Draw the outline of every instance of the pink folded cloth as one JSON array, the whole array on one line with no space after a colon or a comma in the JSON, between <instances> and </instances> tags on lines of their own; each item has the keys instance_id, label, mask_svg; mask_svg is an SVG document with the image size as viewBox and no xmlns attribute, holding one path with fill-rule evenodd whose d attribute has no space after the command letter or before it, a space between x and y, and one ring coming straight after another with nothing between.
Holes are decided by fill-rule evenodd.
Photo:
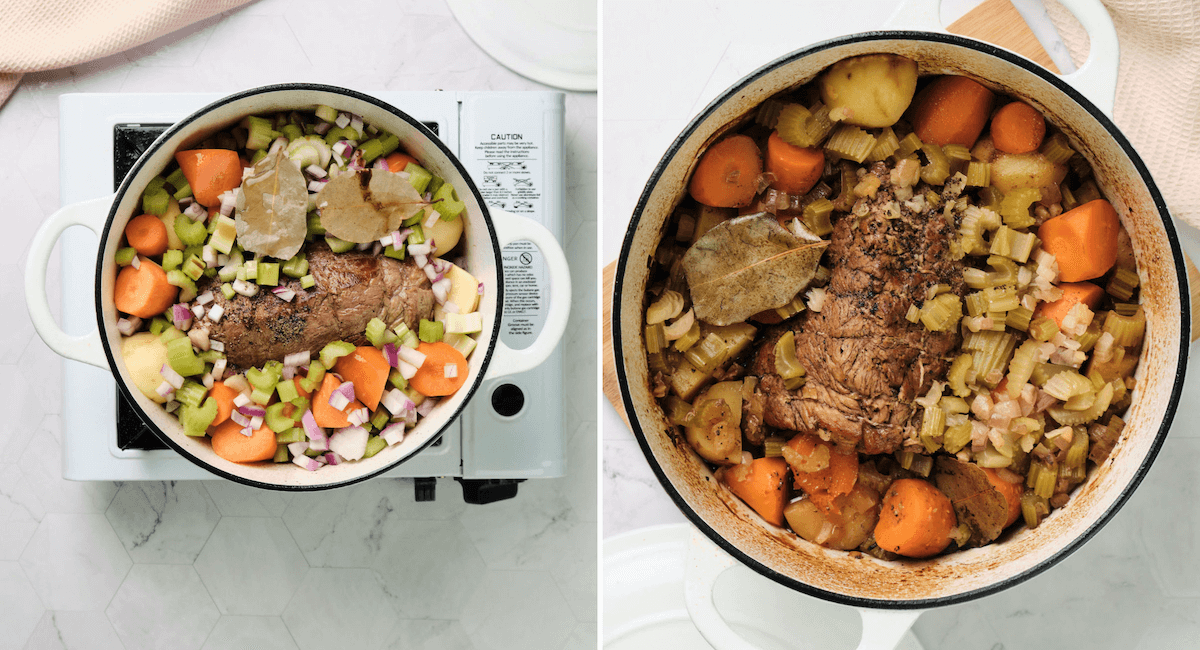
<instances>
[{"instance_id":1,"label":"pink folded cloth","mask_svg":"<svg viewBox=\"0 0 1200 650\"><path fill-rule=\"evenodd\" d=\"M1200 229L1200 167L1195 162L1200 159L1200 4L1194 0L1103 0L1114 22L1120 44L1120 64L1113 119L1143 158L1175 217ZM1077 64L1086 59L1088 48L1087 34L1064 7L1053 0L1046 0L1047 11Z\"/></svg>"},{"instance_id":2,"label":"pink folded cloth","mask_svg":"<svg viewBox=\"0 0 1200 650\"><path fill-rule=\"evenodd\" d=\"M61 68L105 57L140 45L196 22L247 3L250 0L5 0L0 16L0 106L13 93L24 73Z\"/></svg>"}]
</instances>

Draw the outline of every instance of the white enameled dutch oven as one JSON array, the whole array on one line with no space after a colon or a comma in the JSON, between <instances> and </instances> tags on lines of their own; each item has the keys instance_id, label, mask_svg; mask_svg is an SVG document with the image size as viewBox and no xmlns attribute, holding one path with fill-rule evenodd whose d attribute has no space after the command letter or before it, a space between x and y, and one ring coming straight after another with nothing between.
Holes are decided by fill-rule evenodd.
<instances>
[{"instance_id":1,"label":"white enameled dutch oven","mask_svg":"<svg viewBox=\"0 0 1200 650\"><path fill-rule=\"evenodd\" d=\"M613 306L613 336L618 377L625 409L645 455L669 495L703 535L696 535L688 556L687 601L693 620L709 642L723 650L751 648L720 617L712 602L712 587L719 573L738 562L781 584L824 599L859 607L864 619L862 648L891 648L924 608L963 602L1005 589L1044 571L1079 547L1113 516L1144 477L1166 435L1180 394L1189 345L1190 304L1184 262L1171 217L1143 162L1109 117L1116 85L1117 39L1110 17L1098 0L1063 0L1090 35L1091 55L1078 72L1060 77L1019 56L986 43L946 33L939 22L939 0L917 0L899 8L886 30L840 37L795 51L750 74L709 104L678 137L656 167L641 196L624 241L615 276ZM819 547L764 521L716 481L707 467L674 432L650 391L643 337L643 305L650 260L675 206L683 199L690 172L706 146L751 118L758 103L780 92L810 82L825 68L843 58L870 53L895 53L917 61L920 73L967 75L998 91L1030 102L1068 136L1074 148L1085 156L1132 238L1142 283L1141 296L1149 323L1124 437L1104 464L1093 470L1066 507L1054 512L1036 530L1021 530L994 544L924 561L884 561Z\"/></svg>"},{"instance_id":2,"label":"white enameled dutch oven","mask_svg":"<svg viewBox=\"0 0 1200 650\"><path fill-rule=\"evenodd\" d=\"M351 484L385 472L430 445L458 415L484 379L530 370L547 358L562 337L568 319L571 297L569 269L564 253L553 235L537 222L488 207L459 160L420 122L393 106L362 93L331 86L307 84L282 84L252 89L221 99L185 118L164 132L137 162L114 195L62 207L43 224L32 240L26 274L26 297L32 321L42 339L59 355L111 370L122 394L134 405L143 421L178 453L217 475L256 487L292 490L324 489ZM465 203L464 268L481 281L485 289L478 308L484 320L477 347L470 357L468 381L454 395L443 399L401 442L368 459L308 471L291 464L260 463L237 464L216 456L206 439L186 437L177 419L133 387L122 357L113 292L117 269L113 260L127 222L140 212L140 197L147 182L166 167L174 153L236 123L246 115L310 109L322 104L363 116L364 121L399 136L402 146L433 173L452 183ZM47 262L54 244L63 231L71 225L84 225L99 235L95 275L95 305L98 329L83 336L68 336L53 320L44 288ZM498 339L504 295L501 247L518 240L530 240L542 250L551 283L547 318L538 339L526 349L513 350Z\"/></svg>"}]
</instances>

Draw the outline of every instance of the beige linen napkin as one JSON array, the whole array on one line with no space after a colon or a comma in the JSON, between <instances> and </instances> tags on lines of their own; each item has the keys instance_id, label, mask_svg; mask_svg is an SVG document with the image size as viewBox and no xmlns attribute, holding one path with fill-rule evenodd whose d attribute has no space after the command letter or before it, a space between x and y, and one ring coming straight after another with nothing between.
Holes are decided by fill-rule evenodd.
<instances>
[{"instance_id":1,"label":"beige linen napkin","mask_svg":"<svg viewBox=\"0 0 1200 650\"><path fill-rule=\"evenodd\" d=\"M1200 229L1200 58L1200 4L1194 0L1103 0L1114 22L1120 44L1120 63L1113 119L1144 160L1175 217ZM1077 64L1086 59L1088 48L1087 34L1065 8L1054 0L1045 0L1047 11Z\"/></svg>"},{"instance_id":2,"label":"beige linen napkin","mask_svg":"<svg viewBox=\"0 0 1200 650\"><path fill-rule=\"evenodd\" d=\"M4 8L0 12L0 106L12 94L24 73L61 68L104 57L135 47L198 21L245 4L250 0L4 0Z\"/></svg>"}]
</instances>

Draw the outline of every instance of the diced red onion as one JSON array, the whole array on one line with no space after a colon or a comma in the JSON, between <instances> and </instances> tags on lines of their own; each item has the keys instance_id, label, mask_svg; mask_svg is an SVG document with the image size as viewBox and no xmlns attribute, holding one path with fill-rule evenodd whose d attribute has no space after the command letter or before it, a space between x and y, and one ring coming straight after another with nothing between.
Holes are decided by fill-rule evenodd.
<instances>
[{"instance_id":1,"label":"diced red onion","mask_svg":"<svg viewBox=\"0 0 1200 650\"><path fill-rule=\"evenodd\" d=\"M402 441L405 436L406 432L405 424L401 422L397 422L389 425L382 430L379 434L389 446L394 445Z\"/></svg>"},{"instance_id":2,"label":"diced red onion","mask_svg":"<svg viewBox=\"0 0 1200 650\"><path fill-rule=\"evenodd\" d=\"M202 377L201 382L206 388L211 389L215 383L215 380L211 372L207 373Z\"/></svg>"},{"instance_id":3,"label":"diced red onion","mask_svg":"<svg viewBox=\"0 0 1200 650\"><path fill-rule=\"evenodd\" d=\"M369 421L370 417L369 409L364 407L353 411L349 414L347 418L350 424L357 426L362 425Z\"/></svg>"},{"instance_id":4,"label":"diced red onion","mask_svg":"<svg viewBox=\"0 0 1200 650\"><path fill-rule=\"evenodd\" d=\"M422 417L427 417L436 405L438 400L435 398L426 398L421 404L416 407L416 413Z\"/></svg>"},{"instance_id":5,"label":"diced red onion","mask_svg":"<svg viewBox=\"0 0 1200 650\"><path fill-rule=\"evenodd\" d=\"M341 173L341 169L345 164L344 158L335 149L332 153L332 158L333 162L328 169L329 177L331 179L335 178Z\"/></svg>"},{"instance_id":6,"label":"diced red onion","mask_svg":"<svg viewBox=\"0 0 1200 650\"><path fill-rule=\"evenodd\" d=\"M246 426L238 430L242 435L248 437L253 437L254 433L256 429L250 426Z\"/></svg>"},{"instance_id":7,"label":"diced red onion","mask_svg":"<svg viewBox=\"0 0 1200 650\"><path fill-rule=\"evenodd\" d=\"M172 413L180 407L180 402L171 399L164 403L164 408L167 413Z\"/></svg>"},{"instance_id":8,"label":"diced red onion","mask_svg":"<svg viewBox=\"0 0 1200 650\"><path fill-rule=\"evenodd\" d=\"M384 246L392 246L394 239L394 233L390 233L378 239L378 243Z\"/></svg>"},{"instance_id":9,"label":"diced red onion","mask_svg":"<svg viewBox=\"0 0 1200 650\"><path fill-rule=\"evenodd\" d=\"M381 404L394 416L400 417L406 412L415 409L415 404L407 396L403 391L393 388L383 395L381 399Z\"/></svg>"},{"instance_id":10,"label":"diced red onion","mask_svg":"<svg viewBox=\"0 0 1200 650\"><path fill-rule=\"evenodd\" d=\"M429 228L433 228L434 226L440 218L440 213L435 210L432 210L430 215L426 219L424 222L424 227L428 229Z\"/></svg>"},{"instance_id":11,"label":"diced red onion","mask_svg":"<svg viewBox=\"0 0 1200 650\"><path fill-rule=\"evenodd\" d=\"M419 415L415 407L413 409L405 413L405 423L410 427L414 426L418 423Z\"/></svg>"},{"instance_id":12,"label":"diced red onion","mask_svg":"<svg viewBox=\"0 0 1200 650\"><path fill-rule=\"evenodd\" d=\"M415 349L404 346L400 346L398 349L398 353L401 360L410 364L418 369L425 363L426 355L420 352Z\"/></svg>"},{"instance_id":13,"label":"diced red onion","mask_svg":"<svg viewBox=\"0 0 1200 650\"><path fill-rule=\"evenodd\" d=\"M227 364L227 359L223 358L215 360L212 372L215 379L219 381L223 379ZM209 344L218 343L213 341Z\"/></svg>"},{"instance_id":14,"label":"diced red onion","mask_svg":"<svg viewBox=\"0 0 1200 650\"><path fill-rule=\"evenodd\" d=\"M328 401L329 405L334 409L340 411L350 404L350 400L343 395L335 392L335 393L331 395Z\"/></svg>"},{"instance_id":15,"label":"diced red onion","mask_svg":"<svg viewBox=\"0 0 1200 650\"><path fill-rule=\"evenodd\" d=\"M318 193L324 188L326 181L317 180L313 180L308 182L307 188L309 192Z\"/></svg>"},{"instance_id":16,"label":"diced red onion","mask_svg":"<svg viewBox=\"0 0 1200 650\"><path fill-rule=\"evenodd\" d=\"M287 447L293 456L302 456L309 447L309 443L304 441L299 441L288 444Z\"/></svg>"},{"instance_id":17,"label":"diced red onion","mask_svg":"<svg viewBox=\"0 0 1200 650\"><path fill-rule=\"evenodd\" d=\"M268 151L268 155L273 155L288 145L288 141L286 137L281 136L275 139Z\"/></svg>"},{"instance_id":18,"label":"diced red onion","mask_svg":"<svg viewBox=\"0 0 1200 650\"><path fill-rule=\"evenodd\" d=\"M350 125L353 130L359 133L363 133L363 118L355 114L351 114L351 118Z\"/></svg>"},{"instance_id":19,"label":"diced red onion","mask_svg":"<svg viewBox=\"0 0 1200 650\"><path fill-rule=\"evenodd\" d=\"M393 234L393 242L397 245L402 243L414 232L412 228L405 228Z\"/></svg>"},{"instance_id":20,"label":"diced red onion","mask_svg":"<svg viewBox=\"0 0 1200 650\"><path fill-rule=\"evenodd\" d=\"M131 316L128 318L119 318L117 322L117 330L124 336L130 336L140 328L142 321L139 317Z\"/></svg>"},{"instance_id":21,"label":"diced red onion","mask_svg":"<svg viewBox=\"0 0 1200 650\"><path fill-rule=\"evenodd\" d=\"M458 376L457 368L457 364L449 363L444 366L444 378L450 379Z\"/></svg>"},{"instance_id":22,"label":"diced red onion","mask_svg":"<svg viewBox=\"0 0 1200 650\"><path fill-rule=\"evenodd\" d=\"M252 402L251 398L248 393L240 392L234 397L233 401L234 407L241 407L249 404Z\"/></svg>"},{"instance_id":23,"label":"diced red onion","mask_svg":"<svg viewBox=\"0 0 1200 650\"><path fill-rule=\"evenodd\" d=\"M205 313L205 309L200 305L196 305L192 307L191 311L195 319L199 319L203 317Z\"/></svg>"},{"instance_id":24,"label":"diced red onion","mask_svg":"<svg viewBox=\"0 0 1200 650\"><path fill-rule=\"evenodd\" d=\"M315 445L320 445L322 449L328 449L327 444L328 439L323 429L317 425L310 409L305 411L301 419L302 426L311 444Z\"/></svg>"},{"instance_id":25,"label":"diced red onion","mask_svg":"<svg viewBox=\"0 0 1200 650\"><path fill-rule=\"evenodd\" d=\"M236 411L246 416L253 417L261 417L265 416L265 407L254 403L250 403L243 405L237 407Z\"/></svg>"},{"instance_id":26,"label":"diced red onion","mask_svg":"<svg viewBox=\"0 0 1200 650\"><path fill-rule=\"evenodd\" d=\"M319 122L315 127L314 132L318 135L325 135L329 131L332 126L329 122Z\"/></svg>"},{"instance_id":27,"label":"diced red onion","mask_svg":"<svg viewBox=\"0 0 1200 650\"><path fill-rule=\"evenodd\" d=\"M172 386L176 389L181 388L184 380L184 378L167 364L163 364L160 370L160 375Z\"/></svg>"},{"instance_id":28,"label":"diced red onion","mask_svg":"<svg viewBox=\"0 0 1200 650\"><path fill-rule=\"evenodd\" d=\"M161 397L169 399L174 395L175 387L168 381L164 380L156 389L156 393Z\"/></svg>"},{"instance_id":29,"label":"diced red onion","mask_svg":"<svg viewBox=\"0 0 1200 650\"><path fill-rule=\"evenodd\" d=\"M229 255L222 253L218 253L216 260L216 266L223 267L229 264Z\"/></svg>"},{"instance_id":30,"label":"diced red onion","mask_svg":"<svg viewBox=\"0 0 1200 650\"><path fill-rule=\"evenodd\" d=\"M436 301L440 304L444 303L448 297L448 291L446 286L441 283L442 278L437 279L439 280L433 282L431 288Z\"/></svg>"},{"instance_id":31,"label":"diced red onion","mask_svg":"<svg viewBox=\"0 0 1200 650\"><path fill-rule=\"evenodd\" d=\"M364 456L369 435L367 430L359 426L354 425L340 429L331 436L329 442L329 449L333 451L346 460L359 460Z\"/></svg>"},{"instance_id":32,"label":"diced red onion","mask_svg":"<svg viewBox=\"0 0 1200 650\"><path fill-rule=\"evenodd\" d=\"M217 254L215 249L210 245L205 245L202 249L202 253L201 258L207 267L211 267L215 266L217 261Z\"/></svg>"},{"instance_id":33,"label":"diced red onion","mask_svg":"<svg viewBox=\"0 0 1200 650\"><path fill-rule=\"evenodd\" d=\"M377 170L386 171L390 171L390 168L385 158L380 156L374 163L372 167Z\"/></svg>"},{"instance_id":34,"label":"diced red onion","mask_svg":"<svg viewBox=\"0 0 1200 650\"><path fill-rule=\"evenodd\" d=\"M319 469L323 466L322 463L313 458L311 458L302 454L294 457L292 461L294 464L309 471L315 471Z\"/></svg>"},{"instance_id":35,"label":"diced red onion","mask_svg":"<svg viewBox=\"0 0 1200 650\"><path fill-rule=\"evenodd\" d=\"M334 452L327 452L324 456L325 460L328 465L333 466L338 465L340 461L340 457Z\"/></svg>"},{"instance_id":36,"label":"diced red onion","mask_svg":"<svg viewBox=\"0 0 1200 650\"><path fill-rule=\"evenodd\" d=\"M210 349L209 334L207 329L198 327L197 328L193 328L188 332L188 336L194 346L202 351L206 351Z\"/></svg>"},{"instance_id":37,"label":"diced red onion","mask_svg":"<svg viewBox=\"0 0 1200 650\"><path fill-rule=\"evenodd\" d=\"M230 415L230 419L237 424L243 427L249 426L250 418L239 411L241 410L233 410Z\"/></svg>"},{"instance_id":38,"label":"diced red onion","mask_svg":"<svg viewBox=\"0 0 1200 650\"><path fill-rule=\"evenodd\" d=\"M215 351L224 352L225 350L225 344L222 342L214 339L210 339L210 348Z\"/></svg>"},{"instance_id":39,"label":"diced red onion","mask_svg":"<svg viewBox=\"0 0 1200 650\"><path fill-rule=\"evenodd\" d=\"M258 293L259 289L258 284L249 283L240 279L235 279L232 285L233 290L239 294L248 297L252 297Z\"/></svg>"},{"instance_id":40,"label":"diced red onion","mask_svg":"<svg viewBox=\"0 0 1200 650\"><path fill-rule=\"evenodd\" d=\"M281 369L281 379L286 380L292 380L295 376L296 368L293 366L285 366Z\"/></svg>"},{"instance_id":41,"label":"diced red onion","mask_svg":"<svg viewBox=\"0 0 1200 650\"><path fill-rule=\"evenodd\" d=\"M214 293L210 290L200 294L196 297L195 302L198 305L205 305L214 300Z\"/></svg>"},{"instance_id":42,"label":"diced red onion","mask_svg":"<svg viewBox=\"0 0 1200 650\"><path fill-rule=\"evenodd\" d=\"M256 416L250 419L250 424L248 425L251 429L256 430L263 426L263 418Z\"/></svg>"},{"instance_id":43,"label":"diced red onion","mask_svg":"<svg viewBox=\"0 0 1200 650\"><path fill-rule=\"evenodd\" d=\"M305 365L309 363L311 359L311 353L306 350L298 352L292 353L285 356L283 362L285 366L291 366L296 367Z\"/></svg>"},{"instance_id":44,"label":"diced red onion","mask_svg":"<svg viewBox=\"0 0 1200 650\"><path fill-rule=\"evenodd\" d=\"M277 286L272 289L272 293L281 299L287 302L291 302L295 296L295 291L285 286Z\"/></svg>"},{"instance_id":45,"label":"diced red onion","mask_svg":"<svg viewBox=\"0 0 1200 650\"><path fill-rule=\"evenodd\" d=\"M227 217L231 215L236 206L236 193L232 191L228 191L221 195L221 204L219 210L220 214Z\"/></svg>"},{"instance_id":46,"label":"diced red onion","mask_svg":"<svg viewBox=\"0 0 1200 650\"><path fill-rule=\"evenodd\" d=\"M427 243L420 244L410 244L407 248L409 254L416 256L418 255L427 256L431 253L431 246ZM424 264L419 264L419 266L425 267L428 262Z\"/></svg>"},{"instance_id":47,"label":"diced red onion","mask_svg":"<svg viewBox=\"0 0 1200 650\"><path fill-rule=\"evenodd\" d=\"M384 358L388 361L389 366L393 368L398 368L399 356L397 346L393 343L385 343L383 350Z\"/></svg>"},{"instance_id":48,"label":"diced red onion","mask_svg":"<svg viewBox=\"0 0 1200 650\"><path fill-rule=\"evenodd\" d=\"M349 157L347 168L351 170L358 171L365 169L362 163L362 154L361 150L354 150L352 154Z\"/></svg>"},{"instance_id":49,"label":"diced red onion","mask_svg":"<svg viewBox=\"0 0 1200 650\"><path fill-rule=\"evenodd\" d=\"M364 251L371 248L371 242L365 242L361 243L355 244L355 250L360 251Z\"/></svg>"},{"instance_id":50,"label":"diced red onion","mask_svg":"<svg viewBox=\"0 0 1200 650\"><path fill-rule=\"evenodd\" d=\"M457 304L452 301L448 300L442 304L442 308L444 312L457 314L461 312Z\"/></svg>"},{"instance_id":51,"label":"diced red onion","mask_svg":"<svg viewBox=\"0 0 1200 650\"><path fill-rule=\"evenodd\" d=\"M349 124L351 120L350 115L346 112L340 112L334 122L339 128L345 128Z\"/></svg>"},{"instance_id":52,"label":"diced red onion","mask_svg":"<svg viewBox=\"0 0 1200 650\"><path fill-rule=\"evenodd\" d=\"M423 268L424 271L427 277L430 279L431 283L436 282L442 278L442 274L438 272L433 264L429 264Z\"/></svg>"},{"instance_id":53,"label":"diced red onion","mask_svg":"<svg viewBox=\"0 0 1200 650\"><path fill-rule=\"evenodd\" d=\"M208 314L208 318L212 320L215 323L219 322L223 316L224 310L223 306L219 304L214 304L214 306L209 310Z\"/></svg>"},{"instance_id":54,"label":"diced red onion","mask_svg":"<svg viewBox=\"0 0 1200 650\"><path fill-rule=\"evenodd\" d=\"M480 296L484 295L484 286L483 282L479 282L478 284L477 291L477 295L481 295Z\"/></svg>"},{"instance_id":55,"label":"diced red onion","mask_svg":"<svg viewBox=\"0 0 1200 650\"><path fill-rule=\"evenodd\" d=\"M422 254L416 254L418 255L413 255L413 259L417 266L422 268L428 264L427 256Z\"/></svg>"},{"instance_id":56,"label":"diced red onion","mask_svg":"<svg viewBox=\"0 0 1200 650\"><path fill-rule=\"evenodd\" d=\"M332 153L337 156L341 157L345 157L347 150L349 146L347 140L340 140L333 145L332 146Z\"/></svg>"},{"instance_id":57,"label":"diced red onion","mask_svg":"<svg viewBox=\"0 0 1200 650\"><path fill-rule=\"evenodd\" d=\"M320 166L315 164L312 164L305 168L305 172L314 178L319 179L325 178L327 174L326 170Z\"/></svg>"},{"instance_id":58,"label":"diced red onion","mask_svg":"<svg viewBox=\"0 0 1200 650\"><path fill-rule=\"evenodd\" d=\"M399 364L398 369L402 377L407 380L411 379L418 372L418 368L408 363L402 359ZM407 348L401 347L402 350Z\"/></svg>"},{"instance_id":59,"label":"diced red onion","mask_svg":"<svg viewBox=\"0 0 1200 650\"><path fill-rule=\"evenodd\" d=\"M140 256L135 254L131 261L131 265L135 270L140 269L141 263Z\"/></svg>"}]
</instances>

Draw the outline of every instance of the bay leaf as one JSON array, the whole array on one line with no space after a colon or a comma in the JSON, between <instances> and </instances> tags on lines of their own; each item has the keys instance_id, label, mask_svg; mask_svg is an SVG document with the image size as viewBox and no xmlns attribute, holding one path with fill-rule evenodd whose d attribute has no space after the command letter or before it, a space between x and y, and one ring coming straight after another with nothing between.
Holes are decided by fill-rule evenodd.
<instances>
[{"instance_id":1,"label":"bay leaf","mask_svg":"<svg viewBox=\"0 0 1200 650\"><path fill-rule=\"evenodd\" d=\"M306 234L308 193L305 179L297 164L289 159L280 150L259 160L237 191L237 198L235 218L238 245L247 251L280 259L288 259L294 256L304 244Z\"/></svg>"},{"instance_id":2,"label":"bay leaf","mask_svg":"<svg viewBox=\"0 0 1200 650\"><path fill-rule=\"evenodd\" d=\"M735 218L714 226L691 246L682 258L682 265L687 277L696 317L710 324L722 326L742 322L758 312L783 307L811 282L822 254L829 243L808 231L801 237L779 224L773 216L763 213Z\"/></svg>"},{"instance_id":3,"label":"bay leaf","mask_svg":"<svg viewBox=\"0 0 1200 650\"><path fill-rule=\"evenodd\" d=\"M971 529L970 546L980 546L988 543L999 537L1008 514L1008 504L1006 498L992 486L982 468L975 464L964 462L952 457L938 456L934 467L934 479L937 486L951 501L959 523L966 523Z\"/></svg>"},{"instance_id":4,"label":"bay leaf","mask_svg":"<svg viewBox=\"0 0 1200 650\"><path fill-rule=\"evenodd\" d=\"M325 184L316 199L322 225L328 233L342 240L358 243L372 242L400 229L402 222L430 205L413 188L406 175L375 169L369 169L352 173L344 172Z\"/></svg>"}]
</instances>

